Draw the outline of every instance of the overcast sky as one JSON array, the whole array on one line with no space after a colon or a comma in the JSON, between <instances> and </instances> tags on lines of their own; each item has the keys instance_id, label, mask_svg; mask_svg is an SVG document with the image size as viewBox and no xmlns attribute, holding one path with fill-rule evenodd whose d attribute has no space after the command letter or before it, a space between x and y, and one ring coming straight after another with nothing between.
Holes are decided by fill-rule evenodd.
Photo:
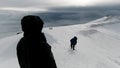
<instances>
[{"instance_id":1,"label":"overcast sky","mask_svg":"<svg viewBox=\"0 0 120 68\"><path fill-rule=\"evenodd\" d=\"M120 0L0 0L0 29L3 29L1 30L0 31L0 35L7 35L13 32L13 34L19 31L20 31L20 20L21 20L23 16L28 15L33 13L33 15L37 15L41 17L45 23L45 26L55 26L70 25L75 24L86 23L92 20L94 20L102 17L106 15L120 15ZM16 12L16 11L20 11L21 12ZM1 11L1 10L5 10L5 11ZM34 12L31 13L31 11L32 11ZM9 11L6 11L7 9ZM29 10L30 12L28 12ZM39 12L36 12L37 11Z\"/></svg>"},{"instance_id":2,"label":"overcast sky","mask_svg":"<svg viewBox=\"0 0 120 68\"><path fill-rule=\"evenodd\" d=\"M78 7L83 7L98 6L104 6L119 5L120 4L120 0L0 0L0 10L10 10L25 11L48 11L46 10L50 8L63 7L68 7L72 6L75 7L73 6Z\"/></svg>"}]
</instances>

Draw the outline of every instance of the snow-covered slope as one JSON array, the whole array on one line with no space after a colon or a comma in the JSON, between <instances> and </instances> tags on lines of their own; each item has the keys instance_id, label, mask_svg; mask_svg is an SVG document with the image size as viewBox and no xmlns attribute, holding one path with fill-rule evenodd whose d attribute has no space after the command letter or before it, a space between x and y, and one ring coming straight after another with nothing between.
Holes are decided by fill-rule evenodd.
<instances>
[{"instance_id":1,"label":"snow-covered slope","mask_svg":"<svg viewBox=\"0 0 120 68\"><path fill-rule=\"evenodd\" d=\"M48 28L44 28L43 32L45 33L47 39L49 44L52 46L52 50L57 64L58 68L120 68L120 34L119 36L120 32L120 17L114 16L110 16L108 17L104 17L97 20L92 21L86 24L74 25L70 26L52 27ZM0 42L0 68L19 68L19 67L16 56L16 46L19 40L22 36L22 34L18 34L20 35L17 35L1 39ZM77 36L78 38L78 42L76 46L76 50L74 51L70 49L70 40L73 36Z\"/></svg>"}]
</instances>

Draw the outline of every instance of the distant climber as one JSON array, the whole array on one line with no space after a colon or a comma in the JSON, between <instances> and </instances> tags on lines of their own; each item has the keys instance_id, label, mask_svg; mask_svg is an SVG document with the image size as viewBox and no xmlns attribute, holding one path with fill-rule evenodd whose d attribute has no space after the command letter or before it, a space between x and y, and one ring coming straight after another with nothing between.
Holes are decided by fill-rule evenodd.
<instances>
[{"instance_id":1,"label":"distant climber","mask_svg":"<svg viewBox=\"0 0 120 68\"><path fill-rule=\"evenodd\" d=\"M77 37L75 35L70 41L71 44L70 45L72 50L75 50L75 46L77 43Z\"/></svg>"},{"instance_id":2,"label":"distant climber","mask_svg":"<svg viewBox=\"0 0 120 68\"><path fill-rule=\"evenodd\" d=\"M45 39L44 33L42 33L43 24L44 24L42 20L41 20L39 16L28 15L28 16L23 17L22 21L21 19L22 31L24 32L24 36L23 37L19 42L17 46L17 56L20 67L21 68L57 68L54 58L53 53L52 55L51 47L47 42L46 37Z\"/></svg>"}]
</instances>

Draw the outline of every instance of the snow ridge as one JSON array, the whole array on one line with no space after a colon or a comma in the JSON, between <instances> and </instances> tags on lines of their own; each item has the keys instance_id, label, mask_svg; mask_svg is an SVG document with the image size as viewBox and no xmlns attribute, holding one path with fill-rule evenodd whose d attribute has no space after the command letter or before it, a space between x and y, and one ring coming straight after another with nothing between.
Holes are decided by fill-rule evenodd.
<instances>
[{"instance_id":1,"label":"snow ridge","mask_svg":"<svg viewBox=\"0 0 120 68\"><path fill-rule=\"evenodd\" d=\"M48 28L44 28L43 31L45 34L49 44L52 46L52 51L54 55L58 68L120 68L120 34L119 36L120 17L116 16L105 16L105 17L92 21L86 24L82 24L69 26L53 27L51 28L53 29ZM18 42L22 36L22 34L19 34L17 35L0 39L0 68L19 68L19 67L16 55L16 46ZM78 42L76 46L74 51L70 49L70 40L73 36L77 36L78 38Z\"/></svg>"}]
</instances>

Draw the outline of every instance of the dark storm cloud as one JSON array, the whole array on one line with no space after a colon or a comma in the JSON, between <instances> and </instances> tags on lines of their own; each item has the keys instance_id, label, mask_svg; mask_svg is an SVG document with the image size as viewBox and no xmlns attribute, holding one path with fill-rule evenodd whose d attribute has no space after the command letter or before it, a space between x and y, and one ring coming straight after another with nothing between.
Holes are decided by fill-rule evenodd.
<instances>
[{"instance_id":1,"label":"dark storm cloud","mask_svg":"<svg viewBox=\"0 0 120 68\"><path fill-rule=\"evenodd\" d=\"M99 15L96 11L95 13L91 12L82 12L84 11L78 13L74 12L67 12L69 13L63 12L53 12L39 13L35 13L35 15L39 15L43 20L45 23L46 21L46 25L51 26L58 26L69 25L78 24L82 24L95 19L102 17L104 15Z\"/></svg>"},{"instance_id":2,"label":"dark storm cloud","mask_svg":"<svg viewBox=\"0 0 120 68\"><path fill-rule=\"evenodd\" d=\"M120 12L119 6L107 6L105 7L88 7L84 8L80 7L67 7L55 8L49 9L49 12L39 13L34 13L32 14L38 15L45 21L47 26L54 26L59 25L57 26L64 25L68 25L77 24L81 24L86 23L93 20L103 17L107 15L111 15L112 16L116 15L120 15L120 14L119 10Z\"/></svg>"}]
</instances>

